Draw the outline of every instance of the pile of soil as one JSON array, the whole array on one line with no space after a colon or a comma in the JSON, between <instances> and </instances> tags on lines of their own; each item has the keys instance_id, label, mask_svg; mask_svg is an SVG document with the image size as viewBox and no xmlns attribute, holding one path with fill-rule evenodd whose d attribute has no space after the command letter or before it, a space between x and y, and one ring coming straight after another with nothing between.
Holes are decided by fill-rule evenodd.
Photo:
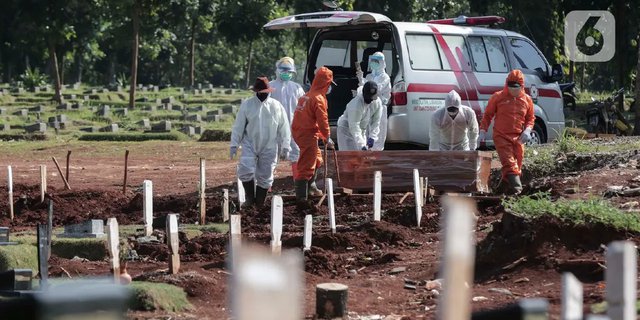
<instances>
[{"instance_id":1,"label":"pile of soil","mask_svg":"<svg viewBox=\"0 0 640 320\"><path fill-rule=\"evenodd\" d=\"M198 273L193 271L189 271L173 275L162 271L155 271L157 272L144 273L132 279L135 281L145 281L159 283L165 283L177 286L184 289L189 297L208 297L213 293L210 289L218 286L218 280Z\"/></svg>"}]
</instances>

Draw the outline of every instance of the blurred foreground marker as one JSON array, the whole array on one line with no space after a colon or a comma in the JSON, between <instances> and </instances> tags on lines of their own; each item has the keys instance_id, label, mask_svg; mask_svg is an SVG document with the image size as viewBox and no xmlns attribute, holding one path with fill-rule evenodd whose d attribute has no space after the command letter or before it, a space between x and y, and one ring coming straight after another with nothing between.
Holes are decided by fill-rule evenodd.
<instances>
[{"instance_id":1,"label":"blurred foreground marker","mask_svg":"<svg viewBox=\"0 0 640 320\"><path fill-rule=\"evenodd\" d=\"M612 320L629 320L636 319L636 307L637 293L636 289L637 271L637 250L632 242L624 241L616 241L608 245L606 253L606 268L605 272L606 288L606 293L605 295L608 306L607 311L607 316Z\"/></svg>"},{"instance_id":2,"label":"blurred foreground marker","mask_svg":"<svg viewBox=\"0 0 640 320\"><path fill-rule=\"evenodd\" d=\"M347 317L348 286L338 283L321 283L316 286L316 319L342 319Z\"/></svg>"},{"instance_id":3,"label":"blurred foreground marker","mask_svg":"<svg viewBox=\"0 0 640 320\"><path fill-rule=\"evenodd\" d=\"M562 276L562 295L561 316L561 320L579 320L583 319L583 285L571 272L565 272Z\"/></svg>"}]
</instances>

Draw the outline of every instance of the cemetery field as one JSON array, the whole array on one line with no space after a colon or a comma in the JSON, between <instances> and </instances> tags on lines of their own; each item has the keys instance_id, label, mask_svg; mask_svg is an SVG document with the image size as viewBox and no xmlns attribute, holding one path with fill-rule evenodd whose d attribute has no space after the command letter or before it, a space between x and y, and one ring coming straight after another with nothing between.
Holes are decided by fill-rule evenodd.
<instances>
[{"instance_id":1,"label":"cemetery field","mask_svg":"<svg viewBox=\"0 0 640 320\"><path fill-rule=\"evenodd\" d=\"M225 319L230 317L228 259L230 255L228 224L223 221L223 189L229 190L231 201L230 214L236 214L235 162L227 159L228 143L187 141L91 142L55 138L44 141L24 141L2 142L1 166L12 166L15 219L11 221L8 216L7 185L0 187L0 226L11 226L11 238L26 249L9 252L0 247L0 260L5 268L25 267L34 269L35 225L47 222L48 200L53 202L52 224L54 228L48 271L50 278L75 279L90 276L109 276L111 266L105 238L81 241L57 236L66 232L64 227L94 219L116 218L120 227L121 257L134 281L136 292L159 292L148 301L131 306L130 319L154 319L169 316L179 319ZM606 245L615 240L640 241L639 192L626 192L640 187L640 175L636 170L640 156L621 147L601 154L581 153L567 156L548 172L526 172L527 196L506 201L495 197L473 199L477 204L475 268L471 304L474 311L494 309L527 298L543 298L549 301L551 319L559 319L562 291L562 272L571 272L584 284L584 311L601 311L607 286L604 281ZM381 199L381 221L374 221L373 194L336 194L334 198L336 231L332 232L326 199L319 208L301 212L296 209L289 165L282 162L278 167L273 192L283 196L282 250L302 250L304 240L305 214L311 214L313 230L310 250L304 252L304 314L310 317L315 313L315 284L338 281L349 286L348 308L353 319L380 319L371 316L379 315L389 319L435 319L438 297L448 289L440 283L442 209L438 197L422 204L421 224L417 226L414 195L384 194ZM271 238L271 196L265 209L244 210L241 214L242 241L269 245ZM173 259L166 240L164 216L179 213L180 232L178 238L180 268L177 274L170 274L168 261ZM151 238L144 237L145 198L141 186L144 180L153 181L153 234ZM200 157L206 160L206 225L200 225L199 195ZM56 157L65 176L67 151L71 151L68 182L71 190L67 191L51 157ZM45 203L40 203L40 165L47 165L47 194ZM127 190L123 193L125 150L129 150ZM153 287L153 282L172 285L161 289ZM537 157L527 167L537 170ZM539 149L540 156L549 154L547 149ZM1 175L4 182L7 174L4 168ZM188 304L180 300L185 293Z\"/></svg>"}]
</instances>

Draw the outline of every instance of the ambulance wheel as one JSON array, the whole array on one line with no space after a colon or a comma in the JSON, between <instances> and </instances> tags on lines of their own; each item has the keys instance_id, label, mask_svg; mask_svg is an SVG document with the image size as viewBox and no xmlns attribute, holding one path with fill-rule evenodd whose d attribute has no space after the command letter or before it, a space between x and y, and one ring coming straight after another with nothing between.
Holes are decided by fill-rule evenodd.
<instances>
[{"instance_id":1,"label":"ambulance wheel","mask_svg":"<svg viewBox=\"0 0 640 320\"><path fill-rule=\"evenodd\" d=\"M546 139L544 129L537 123L536 123L531 134L531 140L526 144L531 145L536 145L545 143Z\"/></svg>"}]
</instances>

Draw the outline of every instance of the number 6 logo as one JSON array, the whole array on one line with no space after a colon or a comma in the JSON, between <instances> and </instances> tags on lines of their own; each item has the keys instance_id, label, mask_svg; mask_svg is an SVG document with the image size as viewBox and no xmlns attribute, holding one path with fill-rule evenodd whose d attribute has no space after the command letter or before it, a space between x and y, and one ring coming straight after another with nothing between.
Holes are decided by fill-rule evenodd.
<instances>
[{"instance_id":1,"label":"number 6 logo","mask_svg":"<svg viewBox=\"0 0 640 320\"><path fill-rule=\"evenodd\" d=\"M605 62L611 60L615 54L615 18L609 11L590 11L571 11L565 18L564 28L565 34L564 41L565 49L570 60L576 62Z\"/></svg>"}]
</instances>

